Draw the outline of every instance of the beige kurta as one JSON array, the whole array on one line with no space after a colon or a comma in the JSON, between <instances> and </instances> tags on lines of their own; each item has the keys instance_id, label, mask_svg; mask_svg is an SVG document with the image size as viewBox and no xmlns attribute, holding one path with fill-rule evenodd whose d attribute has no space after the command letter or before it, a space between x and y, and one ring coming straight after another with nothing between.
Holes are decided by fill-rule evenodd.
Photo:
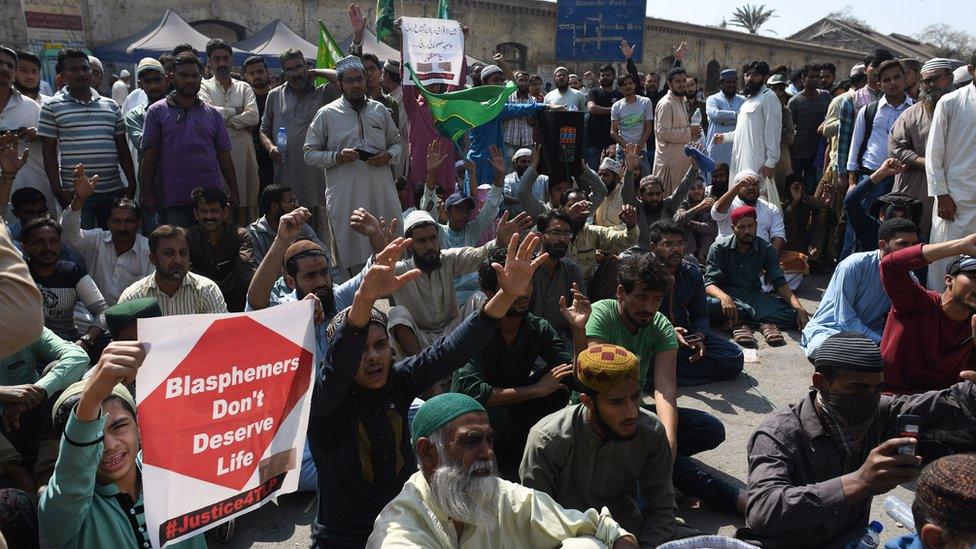
<instances>
[{"instance_id":1,"label":"beige kurta","mask_svg":"<svg viewBox=\"0 0 976 549\"><path fill-rule=\"evenodd\" d=\"M400 204L389 166L373 166L359 159L345 164L336 163L337 156L344 148L358 149L375 154L386 152L391 156L391 164L396 164L403 153L401 138L388 109L379 102L370 99L358 113L344 96L319 109L309 128L304 146L304 160L308 165L324 169L327 173L326 200L333 237L334 256L342 268L351 268L364 264L372 252L367 238L353 231L349 224L350 214L357 208L363 207L378 218L389 220L396 218L402 219Z\"/></svg>"},{"instance_id":2,"label":"beige kurta","mask_svg":"<svg viewBox=\"0 0 976 549\"><path fill-rule=\"evenodd\" d=\"M669 196L680 184L692 162L691 158L684 153L684 146L692 141L690 124L684 98L676 96L669 92L658 102L655 112L655 154L652 174L661 179L664 185L664 195Z\"/></svg>"},{"instance_id":3,"label":"beige kurta","mask_svg":"<svg viewBox=\"0 0 976 549\"><path fill-rule=\"evenodd\" d=\"M249 219L258 218L258 200L259 182L258 169L252 135L252 130L260 121L256 98L250 85L245 82L232 79L229 87L225 89L215 77L202 81L198 98L217 109L224 119L232 145L232 156L236 174L239 197L239 206L248 208Z\"/></svg>"},{"instance_id":4,"label":"beige kurta","mask_svg":"<svg viewBox=\"0 0 976 549\"><path fill-rule=\"evenodd\" d=\"M499 494L496 513L497 523L491 531L466 524L459 536L450 518L432 499L429 486L422 472L412 474L399 495L385 507L376 520L374 530L367 542L368 549L420 547L427 549L485 549L503 546L507 549L527 549L565 547L610 547L621 537L631 535L612 519L605 507L602 513L592 509L584 511L563 508L547 494L499 478Z\"/></svg>"}]
</instances>

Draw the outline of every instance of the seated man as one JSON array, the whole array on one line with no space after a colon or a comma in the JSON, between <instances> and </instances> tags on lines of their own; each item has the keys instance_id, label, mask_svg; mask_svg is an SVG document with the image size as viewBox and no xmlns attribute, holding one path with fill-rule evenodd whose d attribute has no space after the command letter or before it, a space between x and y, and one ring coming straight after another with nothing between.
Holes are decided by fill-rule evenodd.
<instances>
[{"instance_id":1,"label":"seated man","mask_svg":"<svg viewBox=\"0 0 976 549\"><path fill-rule=\"evenodd\" d=\"M523 211L518 196L521 178L532 162L533 149L522 148L515 151L510 162L514 170L506 175L504 181L504 204L512 217ZM530 191L533 197L541 203L545 203L549 180L547 175L538 175L535 180Z\"/></svg>"},{"instance_id":2,"label":"seated man","mask_svg":"<svg viewBox=\"0 0 976 549\"><path fill-rule=\"evenodd\" d=\"M30 221L22 230L21 235L28 266L33 279L45 297L44 304L45 326L55 332L60 338L75 342L89 352L94 351L96 342L106 330L104 312L107 307L104 298L92 278L81 265L72 261L60 259L62 230L60 224L52 218L45 216ZM83 335L74 319L75 307L81 301L95 320Z\"/></svg>"},{"instance_id":3,"label":"seated man","mask_svg":"<svg viewBox=\"0 0 976 549\"><path fill-rule=\"evenodd\" d=\"M3 430L0 434L0 469L9 485L35 495L37 487L33 476L29 471L43 475L51 466L56 453L52 447L49 453L44 444L39 444L47 426L44 415L50 412L50 398L81 377L89 364L89 357L81 348L62 339L49 329L43 328L41 336L32 343L0 360L0 400L3 404ZM40 374L50 363L55 364L41 376ZM44 484L44 478L40 476L38 484Z\"/></svg>"},{"instance_id":4,"label":"seated man","mask_svg":"<svg viewBox=\"0 0 976 549\"><path fill-rule=\"evenodd\" d=\"M80 165L74 170L74 196L69 206L62 212L63 241L79 252L83 258L86 266L108 305L116 305L123 290L141 278L151 274L154 269L149 257L149 240L138 232L141 218L140 207L132 200L124 197L116 199L109 213L107 231L99 228L81 229L82 210L85 203L93 194L99 177L88 178Z\"/></svg>"},{"instance_id":5,"label":"seated man","mask_svg":"<svg viewBox=\"0 0 976 549\"><path fill-rule=\"evenodd\" d=\"M918 228L909 219L893 218L882 223L878 231L878 249L874 251L859 252L850 255L838 264L815 313L803 330L800 345L809 359L813 359L817 349L829 336L842 332L856 332L866 336L877 344L881 343L884 324L892 303L881 282L880 266L882 259L889 254L916 244L918 240Z\"/></svg>"},{"instance_id":6,"label":"seated man","mask_svg":"<svg viewBox=\"0 0 976 549\"><path fill-rule=\"evenodd\" d=\"M699 266L705 265L708 251L718 234L717 224L711 216L711 208L715 201L714 197L706 196L704 180L700 174L692 184L687 197L679 206L673 218L675 223L685 231L685 250L688 255L695 258Z\"/></svg>"},{"instance_id":7,"label":"seated man","mask_svg":"<svg viewBox=\"0 0 976 549\"><path fill-rule=\"evenodd\" d=\"M191 272L205 277L217 283L226 303L229 312L240 312L244 310L247 290L258 263L253 254L252 241L247 230L228 221L230 213L230 206L223 189L212 187L199 187L190 192L193 205L193 215L197 223L187 230L187 240L189 247Z\"/></svg>"},{"instance_id":8,"label":"seated man","mask_svg":"<svg viewBox=\"0 0 976 549\"><path fill-rule=\"evenodd\" d=\"M261 191L260 202L263 215L249 225L247 229L252 241L254 259L258 264L268 252L276 236L276 231L282 216L291 212L300 206L292 188L286 185L270 184ZM307 239L315 242L323 249L327 249L311 227L306 223L301 226L297 239Z\"/></svg>"},{"instance_id":9,"label":"seated man","mask_svg":"<svg viewBox=\"0 0 976 549\"><path fill-rule=\"evenodd\" d=\"M832 187L820 186L816 196L805 194L803 179L800 174L792 173L785 178L785 184L790 192L790 200L783 210L783 215L787 241L786 250L805 255L811 263L816 263L829 272L833 261L824 261L823 253L827 250L837 219L829 204L825 202L825 198L833 199Z\"/></svg>"},{"instance_id":10,"label":"seated man","mask_svg":"<svg viewBox=\"0 0 976 549\"><path fill-rule=\"evenodd\" d=\"M885 549L970 549L976 545L976 479L973 473L976 469L976 454L960 454L943 457L931 463L924 468L917 479L912 510L914 521L915 533L891 540L885 545Z\"/></svg>"},{"instance_id":11,"label":"seated man","mask_svg":"<svg viewBox=\"0 0 976 549\"><path fill-rule=\"evenodd\" d=\"M552 210L536 216L536 230L542 236L547 259L541 268L537 270L533 278L530 310L533 314L546 320L557 332L567 347L574 344L574 331L562 314L560 304L573 300L573 287L586 294L586 282L583 274L575 262L566 256L573 236L570 216L562 210Z\"/></svg>"},{"instance_id":12,"label":"seated man","mask_svg":"<svg viewBox=\"0 0 976 549\"><path fill-rule=\"evenodd\" d=\"M10 230L11 236L14 240L20 240L20 231L28 222L34 219L48 214L47 200L44 194L40 191L32 187L23 187L13 192L10 196L11 216L17 220L8 224ZM1 206L5 208L6 204Z\"/></svg>"},{"instance_id":13,"label":"seated man","mask_svg":"<svg viewBox=\"0 0 976 549\"><path fill-rule=\"evenodd\" d=\"M758 326L768 344L776 346L785 344L785 339L779 330L805 326L809 316L787 283L774 248L768 241L757 236L757 210L751 206L745 205L735 209L731 215L733 234L721 237L714 243L709 252L704 277L711 319L733 329L734 340L741 345L753 346L757 342L752 334L752 326ZM778 296L762 293L761 275L774 286Z\"/></svg>"},{"instance_id":14,"label":"seated man","mask_svg":"<svg viewBox=\"0 0 976 549\"><path fill-rule=\"evenodd\" d=\"M638 547L634 536L619 526L607 512L600 513L591 508L584 512L562 507L547 494L499 478L493 452L492 432L485 409L475 400L465 395L450 393L434 397L422 405L413 424L412 440L421 469L408 478L401 492L380 513L366 547L372 549L395 546L434 549L450 549L458 547L493 547L502 545L511 549L533 549L543 547L594 547L620 549Z\"/></svg>"},{"instance_id":15,"label":"seated man","mask_svg":"<svg viewBox=\"0 0 976 549\"><path fill-rule=\"evenodd\" d=\"M377 299L395 292L423 273L415 268L396 275L397 261L411 240L398 237L377 255L354 296L351 307L339 313L328 326L329 350L317 371L309 421L309 438L318 476L318 511L313 530L313 544L322 547L363 547L382 508L393 499L416 468L407 416L411 401L438 380L443 379L481 350L516 299L525 293L533 272L546 257L531 258L541 239L532 234L517 248L517 236L511 235L505 267L495 264L500 289L479 312L474 312L447 335L436 340L420 354L394 362L388 337L386 316L372 308Z\"/></svg>"},{"instance_id":16,"label":"seated man","mask_svg":"<svg viewBox=\"0 0 976 549\"><path fill-rule=\"evenodd\" d=\"M674 280L671 292L665 294L659 308L672 324L679 344L677 356L677 386L691 386L737 378L744 365L744 357L741 349L724 338L717 337L709 329L709 315L704 284L700 270L689 262L684 261L685 253L684 233L675 223L662 221L651 225L649 239L652 250L663 263Z\"/></svg>"},{"instance_id":17,"label":"seated man","mask_svg":"<svg viewBox=\"0 0 976 549\"><path fill-rule=\"evenodd\" d=\"M678 344L673 326L659 310L663 296L670 288L673 279L662 263L652 254L633 255L621 261L618 277L617 299L594 302L586 331L589 346L607 343L620 346L635 354L640 359L639 386L642 391L653 395L655 404L648 409L656 413L664 427L672 454L675 458L673 480L675 487L687 495L697 497L719 509L734 512L744 510L744 493L703 470L689 456L715 448L725 440L724 425L708 413L677 407L676 361Z\"/></svg>"},{"instance_id":18,"label":"seated man","mask_svg":"<svg viewBox=\"0 0 976 549\"><path fill-rule=\"evenodd\" d=\"M881 261L881 281L891 300L891 305L881 342L881 350L885 363L885 390L894 393L915 393L949 387L962 371L971 368L973 361L973 346L971 340L970 320L976 310L976 301L973 297L973 284L976 279L976 234L964 238L935 244L919 244L888 255ZM945 290L940 294L925 288L912 276L911 272L941 259L958 256L947 268L945 276Z\"/></svg>"},{"instance_id":19,"label":"seated man","mask_svg":"<svg viewBox=\"0 0 976 549\"><path fill-rule=\"evenodd\" d=\"M132 383L145 357L144 347L136 342L112 342L106 349L87 379L73 384L60 395L53 411L55 428L62 433L59 454L49 485L40 496L38 519L43 537L55 547L149 547L150 539L145 523L141 475L142 462L134 399L123 383ZM186 549L208 547L201 534L171 546Z\"/></svg>"},{"instance_id":20,"label":"seated man","mask_svg":"<svg viewBox=\"0 0 976 549\"><path fill-rule=\"evenodd\" d=\"M512 305L483 349L454 374L451 391L469 395L488 409L498 451L499 467L503 478L517 481L517 469L529 430L539 419L567 404L569 386L561 381L572 373L572 355L549 322L528 312L533 288L531 284L526 294ZM497 276L491 264L505 264L506 249L496 248L490 252L487 260L480 266L478 274L481 289L489 299L499 291ZM577 290L572 309L563 308L574 329L582 332L580 339L585 349L585 321L588 316L589 302ZM538 367L537 362L543 363L546 367Z\"/></svg>"},{"instance_id":21,"label":"seated man","mask_svg":"<svg viewBox=\"0 0 976 549\"><path fill-rule=\"evenodd\" d=\"M499 224L496 240L478 248L465 247L442 250L438 226L430 214L423 210L414 210L404 220L404 233L410 240L410 259L397 261L396 270L399 275L417 268L423 274L397 290L393 297L397 305L389 310L389 326L392 345L398 356L404 357L418 354L440 336L451 333L477 305L470 300L463 311L459 307L454 284L455 277L477 271L493 246L501 245L517 232L516 223L507 221L505 216ZM377 246L371 242L375 252Z\"/></svg>"},{"instance_id":22,"label":"seated man","mask_svg":"<svg viewBox=\"0 0 976 549\"><path fill-rule=\"evenodd\" d=\"M532 427L519 471L523 486L546 493L565 508L582 509L607 507L622 527L635 534L643 547L655 547L673 538L675 526L675 505L671 478L672 457L664 427L655 415L640 408L639 360L634 354L621 347L605 344L593 346L581 353L573 375L580 390L580 404L564 408L547 416ZM638 492L647 500L642 509ZM592 447L594 451L578 451Z\"/></svg>"},{"instance_id":23,"label":"seated man","mask_svg":"<svg viewBox=\"0 0 976 549\"><path fill-rule=\"evenodd\" d=\"M155 229L149 238L150 260L155 268L155 272L135 282L122 292L119 302L146 297L153 297L157 299L164 316L188 314L203 314L226 313L227 309L222 293L216 283L205 277L189 272L189 249L186 230L172 225L161 225Z\"/></svg>"},{"instance_id":24,"label":"seated man","mask_svg":"<svg viewBox=\"0 0 976 549\"><path fill-rule=\"evenodd\" d=\"M962 374L968 380L954 385L950 389L909 396L888 397L880 393L887 384L881 352L868 337L854 333L833 334L820 347L815 358L814 389L797 404L782 407L769 414L748 442L749 469L747 523L751 531L740 530L738 537L751 540L755 536L764 548L793 548L800 542L807 547L842 548L862 535L868 523L873 498L915 478L920 459L912 447L907 454L899 452L900 447L916 444L919 454L930 455L929 446L950 444L951 451L960 452L976 449L972 428L976 415L976 371ZM901 437L897 417L902 414L918 415L920 438Z\"/></svg>"},{"instance_id":25,"label":"seated man","mask_svg":"<svg viewBox=\"0 0 976 549\"><path fill-rule=\"evenodd\" d=\"M647 238L650 225L661 220L672 221L677 213L680 206L688 195L700 172L696 162L693 159L691 165L680 183L670 195L665 195L664 182L658 177L654 175L647 175L640 180L639 191L635 196L633 186L625 185L624 190L625 201L636 208L638 212L638 226L641 233L637 244L643 248L647 248L649 244ZM637 156L628 151L627 161L629 172Z\"/></svg>"}]
</instances>

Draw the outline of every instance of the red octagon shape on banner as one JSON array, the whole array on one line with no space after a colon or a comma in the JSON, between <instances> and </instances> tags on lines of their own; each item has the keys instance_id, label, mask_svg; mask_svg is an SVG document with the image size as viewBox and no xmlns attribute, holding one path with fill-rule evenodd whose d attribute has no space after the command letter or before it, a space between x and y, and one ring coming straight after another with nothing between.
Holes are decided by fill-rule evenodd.
<instances>
[{"instance_id":1,"label":"red octagon shape on banner","mask_svg":"<svg viewBox=\"0 0 976 549\"><path fill-rule=\"evenodd\" d=\"M281 424L308 389L313 358L312 353L249 317L239 316L214 321L183 360L138 407L144 463L236 490L242 490L277 433ZM231 372L235 365L238 371L297 358L300 364L297 369L232 385L220 393L215 390L166 399L167 381L173 378L205 378ZM194 435L222 435L250 425L253 429L249 437L213 448L209 446L194 455ZM229 413L218 419L212 419L216 399L239 403L241 411L234 415ZM234 458L248 452L253 455L250 464L234 467ZM258 431L255 426L270 417L273 421L272 429ZM263 390L260 406L256 394ZM245 410L249 398L251 409ZM218 475L218 465L224 472Z\"/></svg>"}]
</instances>

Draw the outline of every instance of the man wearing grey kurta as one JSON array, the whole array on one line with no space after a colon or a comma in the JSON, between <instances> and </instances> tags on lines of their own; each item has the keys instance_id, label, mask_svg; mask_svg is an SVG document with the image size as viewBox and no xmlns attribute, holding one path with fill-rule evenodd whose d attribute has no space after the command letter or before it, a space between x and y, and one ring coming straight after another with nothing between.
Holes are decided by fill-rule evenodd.
<instances>
[{"instance_id":1,"label":"man wearing grey kurta","mask_svg":"<svg viewBox=\"0 0 976 549\"><path fill-rule=\"evenodd\" d=\"M286 83L271 90L268 94L260 129L264 137L262 143L274 161L274 182L292 188L299 203L313 212L312 224L322 241L331 243L325 197L326 189L325 170L305 164L303 152L307 131L315 116L322 107L339 98L341 94L337 85L330 83L316 87L307 70L303 52L296 49L287 49L280 55ZM277 137L283 127L287 141L286 150L278 150Z\"/></svg>"},{"instance_id":2,"label":"man wearing grey kurta","mask_svg":"<svg viewBox=\"0 0 976 549\"><path fill-rule=\"evenodd\" d=\"M325 169L327 174L326 201L333 238L333 256L346 275L360 271L372 251L368 239L355 232L346 221L355 208L364 208L376 217L388 220L401 217L401 209L390 166L396 163L403 151L400 136L388 109L381 104L365 97L366 84L362 62L357 58L350 56L339 61L336 67L343 96L320 109L313 119L304 144L304 159L308 165Z\"/></svg>"},{"instance_id":3,"label":"man wearing grey kurta","mask_svg":"<svg viewBox=\"0 0 976 549\"><path fill-rule=\"evenodd\" d=\"M547 493L563 507L579 509L607 507L620 525L636 535L642 548L653 548L675 537L675 506L672 481L672 457L664 427L655 415L638 407L638 359L630 352L614 345L594 345L582 353L574 370L575 379L582 392L580 404L562 409L543 418L530 431L519 471L522 485ZM638 491L645 501L642 509L638 501ZM622 399L623 406L608 405Z\"/></svg>"}]
</instances>

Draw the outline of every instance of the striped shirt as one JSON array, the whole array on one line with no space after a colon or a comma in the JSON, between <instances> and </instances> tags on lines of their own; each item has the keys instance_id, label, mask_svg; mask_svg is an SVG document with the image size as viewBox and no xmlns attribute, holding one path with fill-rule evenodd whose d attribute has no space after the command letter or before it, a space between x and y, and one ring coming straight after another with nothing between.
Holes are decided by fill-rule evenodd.
<instances>
[{"instance_id":1,"label":"striped shirt","mask_svg":"<svg viewBox=\"0 0 976 549\"><path fill-rule=\"evenodd\" d=\"M171 297L160 290L155 279L155 272L137 281L123 291L119 299L119 303L139 298L152 297L157 299L164 316L169 316L191 314L212 314L228 312L224 298L217 284L213 281L203 276L188 272L184 277L180 287L175 294Z\"/></svg>"},{"instance_id":2,"label":"striped shirt","mask_svg":"<svg viewBox=\"0 0 976 549\"><path fill-rule=\"evenodd\" d=\"M60 156L60 175L63 188L70 191L73 187L73 168L79 163L84 164L87 176L99 175L99 183L95 193L115 192L123 188L118 165L118 155L115 136L125 134L125 125L118 105L110 98L100 96L95 90L91 89L91 101L84 102L74 98L65 87L49 99L41 108L37 132L39 137L57 139Z\"/></svg>"}]
</instances>

